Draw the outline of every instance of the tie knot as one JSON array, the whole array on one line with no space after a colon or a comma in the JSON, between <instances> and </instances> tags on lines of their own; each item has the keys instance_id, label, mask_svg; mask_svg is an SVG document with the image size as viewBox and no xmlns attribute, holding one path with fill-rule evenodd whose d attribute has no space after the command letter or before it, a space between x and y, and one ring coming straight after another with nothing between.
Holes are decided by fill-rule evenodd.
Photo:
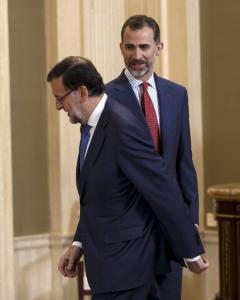
<instances>
[{"instance_id":1,"label":"tie knot","mask_svg":"<svg viewBox=\"0 0 240 300\"><path fill-rule=\"evenodd\" d=\"M83 125L81 127L81 135L85 136L89 134L89 132L92 127L93 126L91 126L87 124Z\"/></svg>"},{"instance_id":2,"label":"tie knot","mask_svg":"<svg viewBox=\"0 0 240 300\"><path fill-rule=\"evenodd\" d=\"M142 84L143 92L147 91L148 86L148 82L143 82Z\"/></svg>"}]
</instances>

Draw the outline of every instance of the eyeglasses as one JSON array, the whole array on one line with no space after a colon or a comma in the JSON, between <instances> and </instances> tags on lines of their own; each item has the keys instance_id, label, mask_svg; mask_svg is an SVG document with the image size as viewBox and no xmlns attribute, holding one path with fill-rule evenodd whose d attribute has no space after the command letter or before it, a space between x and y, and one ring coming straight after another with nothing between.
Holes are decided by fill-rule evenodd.
<instances>
[{"instance_id":1,"label":"eyeglasses","mask_svg":"<svg viewBox=\"0 0 240 300\"><path fill-rule=\"evenodd\" d=\"M55 96L56 101L60 102L64 100L64 98L65 98L73 92L73 90L71 90L62 96Z\"/></svg>"}]
</instances>

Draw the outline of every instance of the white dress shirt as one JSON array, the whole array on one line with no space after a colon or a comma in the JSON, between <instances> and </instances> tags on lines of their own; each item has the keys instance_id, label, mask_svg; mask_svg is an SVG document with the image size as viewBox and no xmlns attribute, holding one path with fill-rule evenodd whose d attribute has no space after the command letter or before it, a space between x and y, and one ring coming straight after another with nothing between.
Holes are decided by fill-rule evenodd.
<instances>
[{"instance_id":1,"label":"white dress shirt","mask_svg":"<svg viewBox=\"0 0 240 300\"><path fill-rule=\"evenodd\" d=\"M88 149L92 139L94 133L100 117L105 106L107 98L107 96L108 95L104 94L100 101L97 105L96 107L93 111L89 118L89 119L87 123L91 128L89 132L90 134L90 136L87 147L85 154L85 156L86 156Z\"/></svg>"},{"instance_id":2,"label":"white dress shirt","mask_svg":"<svg viewBox=\"0 0 240 300\"><path fill-rule=\"evenodd\" d=\"M107 96L105 93L99 102L96 107L91 114L87 123L91 128L89 132L90 134L90 136L85 154L85 158L94 133L100 117L105 106L107 98ZM82 248L82 243L78 241L75 241L71 244Z\"/></svg>"}]
</instances>

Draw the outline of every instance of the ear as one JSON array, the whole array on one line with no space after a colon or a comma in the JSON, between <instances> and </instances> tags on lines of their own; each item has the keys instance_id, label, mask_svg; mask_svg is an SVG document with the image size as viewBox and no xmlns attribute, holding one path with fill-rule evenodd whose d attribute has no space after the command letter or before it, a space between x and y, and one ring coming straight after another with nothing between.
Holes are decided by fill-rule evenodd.
<instances>
[{"instance_id":1,"label":"ear","mask_svg":"<svg viewBox=\"0 0 240 300\"><path fill-rule=\"evenodd\" d=\"M83 102L89 97L89 93L87 87L83 85L79 87L78 90L78 91L80 95L80 101Z\"/></svg>"},{"instance_id":2,"label":"ear","mask_svg":"<svg viewBox=\"0 0 240 300\"><path fill-rule=\"evenodd\" d=\"M121 53L123 53L122 49L123 47L123 43L121 41L119 45Z\"/></svg>"},{"instance_id":3,"label":"ear","mask_svg":"<svg viewBox=\"0 0 240 300\"><path fill-rule=\"evenodd\" d=\"M157 51L156 55L159 56L163 48L164 44L161 42L159 42L157 46Z\"/></svg>"}]
</instances>

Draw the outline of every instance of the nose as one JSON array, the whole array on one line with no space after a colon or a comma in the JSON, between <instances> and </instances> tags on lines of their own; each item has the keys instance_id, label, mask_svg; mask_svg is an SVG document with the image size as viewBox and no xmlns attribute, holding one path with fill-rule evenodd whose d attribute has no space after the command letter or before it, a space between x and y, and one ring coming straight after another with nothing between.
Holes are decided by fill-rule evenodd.
<instances>
[{"instance_id":1,"label":"nose","mask_svg":"<svg viewBox=\"0 0 240 300\"><path fill-rule=\"evenodd\" d=\"M57 110L61 110L63 107L62 103L61 102L56 100L56 108Z\"/></svg>"},{"instance_id":2,"label":"nose","mask_svg":"<svg viewBox=\"0 0 240 300\"><path fill-rule=\"evenodd\" d=\"M137 59L137 60L142 58L142 52L140 48L136 47L134 50L133 54L133 58L136 59Z\"/></svg>"}]
</instances>

